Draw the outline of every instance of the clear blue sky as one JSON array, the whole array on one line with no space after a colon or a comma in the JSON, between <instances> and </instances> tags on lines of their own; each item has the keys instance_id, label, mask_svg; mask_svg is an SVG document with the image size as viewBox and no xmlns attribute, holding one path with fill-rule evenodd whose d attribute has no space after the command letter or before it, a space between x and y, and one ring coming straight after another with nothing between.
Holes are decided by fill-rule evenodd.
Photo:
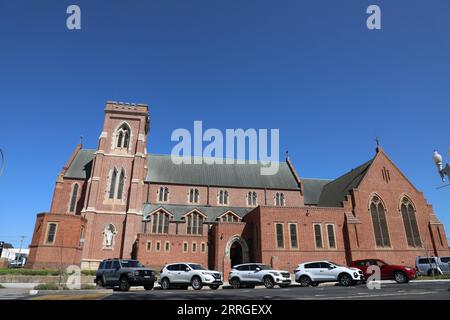
<instances>
[{"instance_id":1,"label":"clear blue sky","mask_svg":"<svg viewBox=\"0 0 450 320\"><path fill-rule=\"evenodd\" d=\"M233 0L63 1L0 1L0 113L2 138L0 144L7 157L6 169L0 179L0 238L18 245L18 236L25 235L27 245L31 239L36 213L49 210L55 181L58 173L83 134L86 148L95 148L101 130L105 100L141 102L150 104L151 122L148 151L152 153L169 153L174 144L169 138L175 128L192 128L193 120L203 120L204 126L210 128L279 128L282 154L287 148L300 175L304 177L334 178L374 156L376 135L392 159L424 194L450 234L450 188L435 189L441 184L431 157L434 148L438 148L446 159L450 138L450 5L448 0L419 1L311 0L259 0L237 1ZM369 31L366 27L366 7L376 3L382 8L382 31ZM66 30L66 9L69 4L78 4L82 11L82 31Z\"/></svg>"}]
</instances>

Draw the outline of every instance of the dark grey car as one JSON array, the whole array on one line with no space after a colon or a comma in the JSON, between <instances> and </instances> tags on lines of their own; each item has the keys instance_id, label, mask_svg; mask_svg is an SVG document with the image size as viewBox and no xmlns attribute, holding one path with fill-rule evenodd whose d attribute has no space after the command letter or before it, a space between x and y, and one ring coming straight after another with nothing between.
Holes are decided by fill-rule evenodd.
<instances>
[{"instance_id":1,"label":"dark grey car","mask_svg":"<svg viewBox=\"0 0 450 320\"><path fill-rule=\"evenodd\" d=\"M154 271L144 266L138 260L122 259L108 259L101 262L96 273L95 283L99 286L104 287L117 287L122 291L128 291L131 286L144 286L145 290L152 290L157 279Z\"/></svg>"}]
</instances>

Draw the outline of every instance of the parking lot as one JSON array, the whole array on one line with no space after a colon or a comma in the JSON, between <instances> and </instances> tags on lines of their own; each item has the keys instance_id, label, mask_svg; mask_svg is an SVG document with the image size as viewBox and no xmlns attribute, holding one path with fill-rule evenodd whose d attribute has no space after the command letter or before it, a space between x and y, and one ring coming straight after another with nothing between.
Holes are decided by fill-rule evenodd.
<instances>
[{"instance_id":1,"label":"parking lot","mask_svg":"<svg viewBox=\"0 0 450 320\"><path fill-rule=\"evenodd\" d=\"M177 299L200 300L251 300L256 299L269 300L273 299L288 300L309 300L364 299L377 300L381 299L396 300L450 300L450 281L418 281L405 284L387 283L381 283L381 289L368 289L366 285L360 285L349 287L344 287L332 284L305 288L297 286L293 286L286 288L265 289L264 287L257 287L254 289L222 289L216 290L204 289L199 291L187 290L162 290L123 292L115 292L102 298L108 300L136 299L141 300Z\"/></svg>"},{"instance_id":2,"label":"parking lot","mask_svg":"<svg viewBox=\"0 0 450 320\"><path fill-rule=\"evenodd\" d=\"M450 300L450 281L440 280L433 281L415 281L405 284L398 284L390 282L382 282L380 289L369 290L366 285L360 285L348 287L343 287L332 283L315 287L304 288L296 285L286 288L265 289L262 285L252 289L232 289L226 286L217 290L206 288L198 291L192 290L162 290L158 287L150 291L146 291L142 288L134 288L128 292L121 292L108 289L97 290L49 291L40 291L35 294L30 294L30 290L9 288L0 289L0 300L12 299L51 300L76 300L80 299L87 300L362 300Z\"/></svg>"}]
</instances>

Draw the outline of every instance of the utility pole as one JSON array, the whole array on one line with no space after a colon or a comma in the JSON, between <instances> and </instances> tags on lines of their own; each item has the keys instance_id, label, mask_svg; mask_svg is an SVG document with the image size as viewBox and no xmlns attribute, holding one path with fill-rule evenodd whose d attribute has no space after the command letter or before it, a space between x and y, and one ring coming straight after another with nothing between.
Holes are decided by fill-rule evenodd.
<instances>
[{"instance_id":1,"label":"utility pole","mask_svg":"<svg viewBox=\"0 0 450 320\"><path fill-rule=\"evenodd\" d=\"M21 256L21 252L23 244L23 242L26 237L27 236L20 236L21 240L20 239L20 244L18 256L16 260L19 260Z\"/></svg>"}]
</instances>

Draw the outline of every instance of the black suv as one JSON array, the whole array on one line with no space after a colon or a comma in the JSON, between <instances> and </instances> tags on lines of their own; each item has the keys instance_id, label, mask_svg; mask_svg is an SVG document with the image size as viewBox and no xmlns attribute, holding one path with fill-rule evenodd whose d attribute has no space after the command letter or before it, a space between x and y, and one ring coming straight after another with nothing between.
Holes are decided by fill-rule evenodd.
<instances>
[{"instance_id":1,"label":"black suv","mask_svg":"<svg viewBox=\"0 0 450 320\"><path fill-rule=\"evenodd\" d=\"M144 286L145 290L152 290L157 279L153 270L147 268L138 261L137 260L121 259L108 259L101 262L96 273L95 283L99 286L104 287L119 287L119 290L124 291L128 291L131 286Z\"/></svg>"}]
</instances>

